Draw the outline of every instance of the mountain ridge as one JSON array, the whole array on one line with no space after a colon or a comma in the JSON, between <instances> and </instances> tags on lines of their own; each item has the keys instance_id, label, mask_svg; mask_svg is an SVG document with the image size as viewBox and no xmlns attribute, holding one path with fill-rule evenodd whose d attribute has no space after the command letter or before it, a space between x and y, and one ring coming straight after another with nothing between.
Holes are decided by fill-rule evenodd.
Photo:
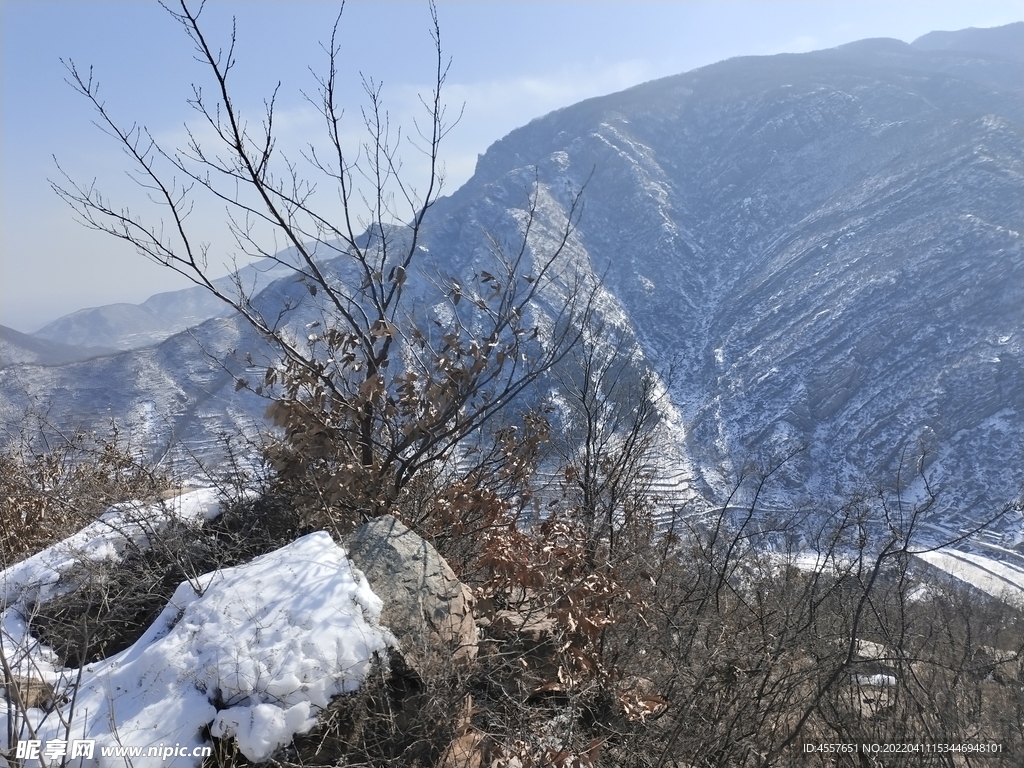
<instances>
[{"instance_id":1,"label":"mountain ridge","mask_svg":"<svg viewBox=\"0 0 1024 768\"><path fill-rule=\"evenodd\" d=\"M983 53L989 56L999 56L1018 61L1024 61L1024 20L993 28L968 28L956 31L933 31L914 40L911 44L915 47L927 50L941 50L963 52Z\"/></svg>"}]
</instances>

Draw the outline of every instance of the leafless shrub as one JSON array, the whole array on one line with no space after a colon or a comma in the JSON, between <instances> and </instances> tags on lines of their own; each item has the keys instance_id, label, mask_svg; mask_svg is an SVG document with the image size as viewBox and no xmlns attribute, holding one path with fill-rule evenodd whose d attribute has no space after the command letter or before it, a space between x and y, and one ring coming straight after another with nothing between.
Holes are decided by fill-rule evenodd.
<instances>
[{"instance_id":1,"label":"leafless shrub","mask_svg":"<svg viewBox=\"0 0 1024 768\"><path fill-rule=\"evenodd\" d=\"M0 451L0 566L6 567L79 530L87 523L114 504L129 500L154 499L173 490L174 481L162 471L151 468L145 458L135 454L113 425L109 436L79 433L68 436L54 434L41 441L42 433L23 436L21 440L8 442Z\"/></svg>"}]
</instances>

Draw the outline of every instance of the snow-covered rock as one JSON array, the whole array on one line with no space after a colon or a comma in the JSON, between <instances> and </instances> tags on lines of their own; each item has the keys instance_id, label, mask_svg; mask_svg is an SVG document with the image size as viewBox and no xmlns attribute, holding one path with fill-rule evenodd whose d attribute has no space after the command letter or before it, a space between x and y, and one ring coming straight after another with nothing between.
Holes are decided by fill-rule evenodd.
<instances>
[{"instance_id":1,"label":"snow-covered rock","mask_svg":"<svg viewBox=\"0 0 1024 768\"><path fill-rule=\"evenodd\" d=\"M148 548L150 538L165 529L170 522L201 523L215 518L222 511L216 489L204 488L152 503L130 502L116 505L73 535L0 572L0 609L31 603L44 602L59 592L69 590L73 585L62 578L77 564L120 559L129 547Z\"/></svg>"},{"instance_id":2,"label":"snow-covered rock","mask_svg":"<svg viewBox=\"0 0 1024 768\"><path fill-rule=\"evenodd\" d=\"M209 744L209 736L234 739L243 755L254 761L264 760L296 734L308 731L332 697L358 688L377 657L398 643L380 623L382 603L343 551L325 532L313 533L244 565L219 570L180 585L158 618L132 647L79 670L61 669L54 655L31 638L23 615L29 603L51 594L72 553L95 546L97 556L118 556L117 538L106 534L115 527L107 525L99 531L89 529L74 537L75 548L58 544L0 576L8 586L6 608L2 615L4 654L24 674L53 683L59 698L57 711L6 709L0 712L0 733L8 733L8 718L14 716L22 739L34 737L44 743L76 738L96 740L92 758L74 758L68 766L122 766L125 758L103 754L104 750L126 747L174 749L160 764L180 768L198 767L202 761L195 750ZM210 497L198 491L182 505L198 518L212 513ZM43 760L26 759L26 768L48 764ZM46 587L30 589L31 579L42 579ZM115 510L105 516L108 524L117 518ZM133 535L118 524L118 536Z\"/></svg>"}]
</instances>

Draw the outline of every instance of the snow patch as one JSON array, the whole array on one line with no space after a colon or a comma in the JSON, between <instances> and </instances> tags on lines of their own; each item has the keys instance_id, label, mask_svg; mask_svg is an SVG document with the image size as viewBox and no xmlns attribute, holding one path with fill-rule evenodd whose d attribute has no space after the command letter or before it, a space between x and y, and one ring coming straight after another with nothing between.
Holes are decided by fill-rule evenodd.
<instances>
[{"instance_id":1,"label":"snow patch","mask_svg":"<svg viewBox=\"0 0 1024 768\"><path fill-rule=\"evenodd\" d=\"M116 505L72 536L0 572L0 609L27 602L43 602L64 591L70 590L75 585L61 582L61 578L75 565L86 559L92 562L117 559L130 547L148 548L149 536L166 528L172 521L200 523L218 517L221 509L215 489L200 489L163 501L146 504L135 502Z\"/></svg>"},{"instance_id":2,"label":"snow patch","mask_svg":"<svg viewBox=\"0 0 1024 768\"><path fill-rule=\"evenodd\" d=\"M916 557L929 564L978 589L1011 605L1024 608L1024 567L995 559L973 552L968 552L958 549L947 548L934 551L917 553Z\"/></svg>"},{"instance_id":3,"label":"snow patch","mask_svg":"<svg viewBox=\"0 0 1024 768\"><path fill-rule=\"evenodd\" d=\"M889 675L876 674L874 675L857 675L853 676L853 681L855 685L860 686L887 687L892 687L897 685L897 680L895 676Z\"/></svg>"}]
</instances>

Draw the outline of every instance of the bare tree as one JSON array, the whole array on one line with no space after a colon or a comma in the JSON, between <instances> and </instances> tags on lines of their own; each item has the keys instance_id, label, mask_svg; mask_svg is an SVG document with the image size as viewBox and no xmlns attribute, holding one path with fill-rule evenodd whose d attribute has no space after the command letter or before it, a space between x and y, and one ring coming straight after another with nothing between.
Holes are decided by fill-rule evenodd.
<instances>
[{"instance_id":1,"label":"bare tree","mask_svg":"<svg viewBox=\"0 0 1024 768\"><path fill-rule=\"evenodd\" d=\"M195 84L190 102L213 141L205 142L199 129L189 129L185 147L163 147L143 125L119 123L107 108L94 75L67 61L68 82L93 105L99 126L119 142L131 162L135 179L163 209L164 218L155 224L113 204L93 186L77 184L67 176L53 187L86 225L132 243L139 252L201 285L232 307L280 354L281 363L268 366L260 382L239 376L237 385L273 399L268 414L286 435L273 460L283 477L306 477L308 491L323 507L385 508L422 467L450 455L457 444L480 429L568 352L589 309L589 295L561 265L580 213L580 196L575 194L560 221L539 220L536 184L519 224L520 240L511 248L492 238L493 268L457 278L411 272L423 258L424 224L443 187L440 145L459 117L449 118L442 96L450 64L443 55L436 7L429 5L435 55L433 89L421 99L425 117L410 138L391 124L378 83L363 78L368 103L361 112L366 138L356 153L347 150L339 90L340 12L324 49L328 60L312 102L323 120L324 141L307 146L298 162L278 151L274 120L277 91L267 100L259 129L243 114L232 93L236 40L234 26L226 51L214 46L201 23L203 9L183 1L167 11L186 33L215 85L212 94ZM238 281L227 291L212 279L208 249L191 229L190 212L209 201L225 206L227 226L241 254L273 260L294 270L296 289L284 303L264 304ZM427 171L417 185L402 169L402 149L410 147L424 155ZM550 289L568 299L542 317L531 309L539 295ZM415 301L435 307L434 316L415 316ZM413 284L433 293L411 299ZM543 228L547 248L538 247L536 230ZM274 249L263 246L269 232L274 234ZM300 318L311 334L294 330Z\"/></svg>"},{"instance_id":2,"label":"bare tree","mask_svg":"<svg viewBox=\"0 0 1024 768\"><path fill-rule=\"evenodd\" d=\"M657 428L660 421L659 402L665 389L654 372L642 369L643 359L638 343L628 340L627 332L599 323L582 338L557 376L566 404L564 438L559 445L565 465L564 476L569 499L575 506L589 538L589 555L593 564L598 544L606 546L609 559L615 556L617 528L634 529L633 515L639 509L646 509L651 483L656 473Z\"/></svg>"}]
</instances>

